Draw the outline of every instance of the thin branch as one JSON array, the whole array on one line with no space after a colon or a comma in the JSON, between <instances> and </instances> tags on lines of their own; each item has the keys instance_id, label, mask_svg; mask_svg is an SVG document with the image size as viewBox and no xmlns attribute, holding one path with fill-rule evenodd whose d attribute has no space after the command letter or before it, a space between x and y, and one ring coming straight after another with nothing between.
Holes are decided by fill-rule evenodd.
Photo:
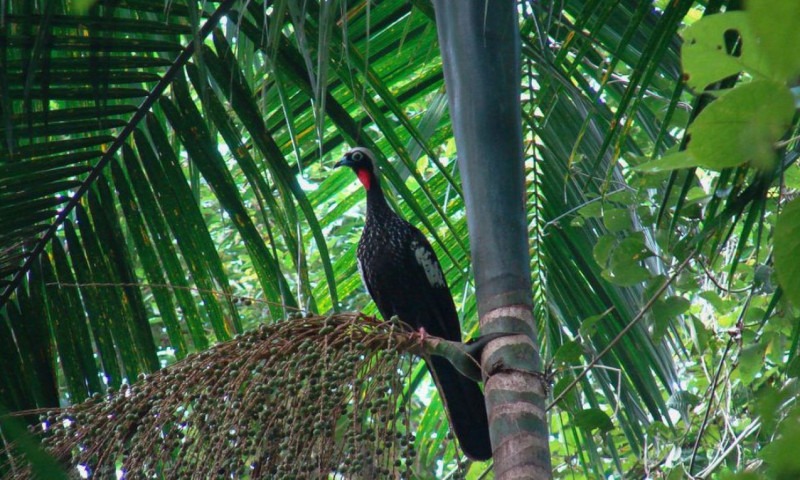
<instances>
[{"instance_id":1,"label":"thin branch","mask_svg":"<svg viewBox=\"0 0 800 480\"><path fill-rule=\"evenodd\" d=\"M795 136L788 139L781 141L776 142L773 146L777 149L783 148L788 146L794 142L800 140L800 136Z\"/></svg>"},{"instance_id":2,"label":"thin branch","mask_svg":"<svg viewBox=\"0 0 800 480\"><path fill-rule=\"evenodd\" d=\"M707 278L721 291L727 294L733 294L744 293L748 291L753 289L752 285L748 287L744 287L740 289L729 289L723 286L713 275L706 264L702 261L698 262L703 269Z\"/></svg>"},{"instance_id":3,"label":"thin branch","mask_svg":"<svg viewBox=\"0 0 800 480\"><path fill-rule=\"evenodd\" d=\"M605 195L594 198L582 203L575 207L561 214L549 221L545 223L542 229L543 230L549 227L558 223L562 218L566 217L579 210L591 204L596 202L605 200L607 196L608 196L627 190L631 189L626 187L621 187Z\"/></svg>"},{"instance_id":4,"label":"thin branch","mask_svg":"<svg viewBox=\"0 0 800 480\"><path fill-rule=\"evenodd\" d=\"M718 366L711 384L709 387L710 391L707 408L693 447L689 467L689 474L691 475L701 439L707 426L712 408L715 391L718 385L720 376L728 354L734 342L741 338L741 334L743 326L744 317L750 303L752 296L752 292L748 297L737 321L736 328L729 331L729 339L719 361Z\"/></svg>"},{"instance_id":5,"label":"thin branch","mask_svg":"<svg viewBox=\"0 0 800 480\"><path fill-rule=\"evenodd\" d=\"M644 315L655 303L661 295L677 278L680 273L686 268L696 252L694 249L677 268L673 274L660 286L636 316L617 335L600 353L595 356L592 360L560 394L547 406L546 411L550 410L572 390L577 384L591 369L595 367L602 357L612 349L638 322Z\"/></svg>"},{"instance_id":6,"label":"thin branch","mask_svg":"<svg viewBox=\"0 0 800 480\"><path fill-rule=\"evenodd\" d=\"M745 428L722 453L716 458L702 471L694 478L704 478L716 469L739 444L746 438L761 427L760 419L755 419L752 423Z\"/></svg>"},{"instance_id":7,"label":"thin branch","mask_svg":"<svg viewBox=\"0 0 800 480\"><path fill-rule=\"evenodd\" d=\"M731 336L728 341L720 359L720 361L713 380L709 388L710 392L708 403L704 416L693 447L689 467L689 474L691 475L699 446L701 440L708 422L713 405L714 394L716 389L721 371L734 340Z\"/></svg>"}]
</instances>

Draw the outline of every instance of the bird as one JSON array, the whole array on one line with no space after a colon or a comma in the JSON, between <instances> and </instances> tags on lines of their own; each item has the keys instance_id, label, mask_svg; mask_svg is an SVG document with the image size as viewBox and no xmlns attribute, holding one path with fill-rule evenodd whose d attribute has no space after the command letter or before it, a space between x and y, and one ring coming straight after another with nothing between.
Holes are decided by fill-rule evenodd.
<instances>
[{"instance_id":1,"label":"bird","mask_svg":"<svg viewBox=\"0 0 800 480\"><path fill-rule=\"evenodd\" d=\"M356 254L358 269L363 283L385 321L397 316L423 335L428 334L453 341L462 342L460 324L454 302L438 259L431 245L420 230L399 216L387 203L377 173L374 154L368 148L356 147L347 151L334 167L350 167L366 191L366 218ZM448 414L452 429L464 453L473 460L488 460L492 454L485 398L477 382L463 375L445 358L435 356L427 359L426 364L435 382Z\"/></svg>"}]
</instances>

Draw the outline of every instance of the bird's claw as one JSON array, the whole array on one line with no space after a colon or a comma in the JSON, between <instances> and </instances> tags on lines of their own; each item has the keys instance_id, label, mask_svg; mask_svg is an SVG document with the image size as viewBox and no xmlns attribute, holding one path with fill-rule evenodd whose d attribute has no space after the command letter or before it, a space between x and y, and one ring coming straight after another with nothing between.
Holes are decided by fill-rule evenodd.
<instances>
[{"instance_id":1,"label":"bird's claw","mask_svg":"<svg viewBox=\"0 0 800 480\"><path fill-rule=\"evenodd\" d=\"M419 336L419 344L422 348L424 345L426 338L427 340L428 334L424 327L420 327L418 331L414 334Z\"/></svg>"}]
</instances>

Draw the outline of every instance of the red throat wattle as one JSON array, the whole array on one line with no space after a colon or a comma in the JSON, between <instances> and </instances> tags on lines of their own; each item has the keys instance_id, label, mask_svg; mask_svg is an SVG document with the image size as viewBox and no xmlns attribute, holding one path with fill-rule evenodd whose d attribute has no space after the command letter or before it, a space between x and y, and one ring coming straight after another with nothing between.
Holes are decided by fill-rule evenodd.
<instances>
[{"instance_id":1,"label":"red throat wattle","mask_svg":"<svg viewBox=\"0 0 800 480\"><path fill-rule=\"evenodd\" d=\"M366 169L361 169L356 173L359 179L366 190L370 189L372 180L370 172Z\"/></svg>"}]
</instances>

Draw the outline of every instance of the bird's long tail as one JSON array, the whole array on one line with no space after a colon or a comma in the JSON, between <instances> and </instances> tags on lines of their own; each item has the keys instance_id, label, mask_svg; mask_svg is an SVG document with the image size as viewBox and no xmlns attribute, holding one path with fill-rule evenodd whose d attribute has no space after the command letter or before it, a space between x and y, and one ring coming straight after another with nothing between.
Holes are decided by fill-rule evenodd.
<instances>
[{"instance_id":1,"label":"bird's long tail","mask_svg":"<svg viewBox=\"0 0 800 480\"><path fill-rule=\"evenodd\" d=\"M468 457L475 460L488 460L492 455L487 413L484 395L476 382L462 375L446 359L439 357L431 357L428 362L428 368L433 369L432 373L436 379L443 401L448 411L452 429L459 441L461 448Z\"/></svg>"}]
</instances>

